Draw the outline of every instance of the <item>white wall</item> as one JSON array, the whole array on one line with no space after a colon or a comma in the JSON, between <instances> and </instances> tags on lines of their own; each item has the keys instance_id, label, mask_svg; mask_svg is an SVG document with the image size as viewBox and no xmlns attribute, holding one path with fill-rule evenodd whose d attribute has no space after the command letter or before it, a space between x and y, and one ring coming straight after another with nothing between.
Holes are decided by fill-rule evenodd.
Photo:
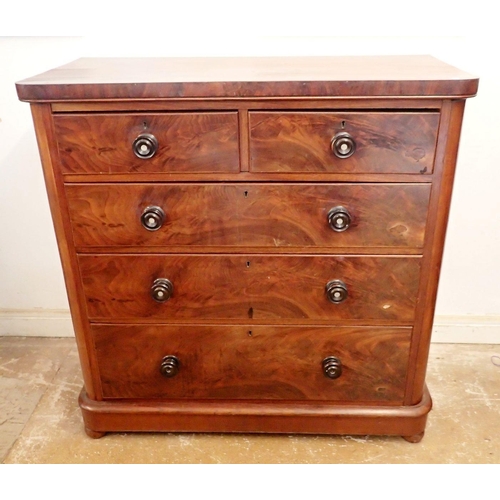
<instances>
[{"instance_id":1,"label":"white wall","mask_svg":"<svg viewBox=\"0 0 500 500\"><path fill-rule=\"evenodd\" d=\"M173 32L166 29L166 33L96 35L84 33L81 37L20 37L0 38L0 334L63 333L70 330L66 314L67 302L28 104L19 102L15 92L14 82L83 56L172 56L418 54L430 54L480 77L479 94L467 103L437 309L437 340L500 342L500 125L500 69L496 47L500 46L500 34L487 34L487 30L466 30L465 26L472 12L453 24L431 21L449 28L440 31L444 36L418 35L418 29L401 30L388 31L392 36L299 36L283 29L272 36L251 36L252 31L240 26L227 32L225 37L215 38L206 31L183 32L177 23ZM461 325L463 336L455 337L445 325ZM47 323L25 322L26 316L38 317Z\"/></svg>"}]
</instances>

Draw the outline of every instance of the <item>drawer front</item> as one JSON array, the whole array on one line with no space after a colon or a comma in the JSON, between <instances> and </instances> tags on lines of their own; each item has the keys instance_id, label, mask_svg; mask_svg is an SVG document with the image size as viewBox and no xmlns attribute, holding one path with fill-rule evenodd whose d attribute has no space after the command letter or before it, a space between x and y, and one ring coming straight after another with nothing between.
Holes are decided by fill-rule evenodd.
<instances>
[{"instance_id":1,"label":"drawer front","mask_svg":"<svg viewBox=\"0 0 500 500\"><path fill-rule=\"evenodd\" d=\"M104 398L151 398L320 400L324 401L402 403L404 394L411 328L325 327L212 326L195 326L93 325L92 328ZM330 361L330 378L325 375L323 359L334 356L335 361Z\"/></svg>"},{"instance_id":2,"label":"drawer front","mask_svg":"<svg viewBox=\"0 0 500 500\"><path fill-rule=\"evenodd\" d=\"M257 172L393 173L420 174L432 172L440 113L434 112L380 112L350 113L306 112L249 112L250 132L250 170ZM349 134L347 141L339 134ZM342 157L336 156L335 149Z\"/></svg>"},{"instance_id":3,"label":"drawer front","mask_svg":"<svg viewBox=\"0 0 500 500\"><path fill-rule=\"evenodd\" d=\"M90 185L75 184L65 186L76 246L118 246L122 245L171 246L213 246L295 248L329 247L334 248L357 247L381 247L422 248L430 191L430 184L363 184L283 185L261 184L205 185L100 184Z\"/></svg>"},{"instance_id":4,"label":"drawer front","mask_svg":"<svg viewBox=\"0 0 500 500\"><path fill-rule=\"evenodd\" d=\"M218 255L211 256L181 255L89 255L79 255L79 261L89 317L93 319L118 318L142 318L172 320L214 319L219 320L305 319L326 320L390 320L412 322L414 315L421 257L392 257L302 256Z\"/></svg>"},{"instance_id":5,"label":"drawer front","mask_svg":"<svg viewBox=\"0 0 500 500\"><path fill-rule=\"evenodd\" d=\"M67 174L73 173L88 174L179 172L239 172L238 120L236 112L207 112L197 113L129 114L125 115L102 114L82 115L55 115L54 120L62 171ZM134 141L145 134L153 135L157 142L157 149L151 158L138 157L134 151ZM135 146L140 152L142 147L146 147L145 154L150 144L140 142Z\"/></svg>"}]
</instances>

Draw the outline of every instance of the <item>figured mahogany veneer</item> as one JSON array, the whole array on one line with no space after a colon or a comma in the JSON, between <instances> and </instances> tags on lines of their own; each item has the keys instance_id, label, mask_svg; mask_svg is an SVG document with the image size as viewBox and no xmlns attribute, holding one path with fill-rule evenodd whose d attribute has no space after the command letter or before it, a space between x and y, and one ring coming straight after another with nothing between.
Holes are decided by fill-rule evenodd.
<instances>
[{"instance_id":1,"label":"figured mahogany veneer","mask_svg":"<svg viewBox=\"0 0 500 500\"><path fill-rule=\"evenodd\" d=\"M168 320L264 320L300 321L309 320L342 320L346 321L395 320L407 325L414 317L421 260L419 256L403 257L300 256L224 255L166 255L162 256L142 255L116 255L82 255L78 257L89 318L97 320L107 318L143 318ZM172 282L174 289L172 297L166 302L159 304L151 298L150 291L154 279L165 278ZM340 304L331 303L325 293L326 284L333 279L340 279L348 286L348 298Z\"/></svg>"},{"instance_id":2,"label":"figured mahogany veneer","mask_svg":"<svg viewBox=\"0 0 500 500\"><path fill-rule=\"evenodd\" d=\"M20 99L30 101L66 283L85 386L79 400L87 434L95 439L113 431L326 433L400 435L412 443L421 440L432 404L424 380L465 99L476 94L478 79L427 56L394 57L154 59L83 59L16 84Z\"/></svg>"},{"instance_id":3,"label":"figured mahogany veneer","mask_svg":"<svg viewBox=\"0 0 500 500\"><path fill-rule=\"evenodd\" d=\"M238 119L236 112L224 113L204 113L175 113L153 114L113 115L100 114L92 115L57 115L54 120L62 171L64 173L97 174L108 173L201 172L239 172ZM133 153L132 143L139 135L145 133L152 134L157 140L159 144L158 150L154 156L148 159L139 158Z\"/></svg>"},{"instance_id":4,"label":"figured mahogany veneer","mask_svg":"<svg viewBox=\"0 0 500 500\"><path fill-rule=\"evenodd\" d=\"M404 173L423 174L432 172L439 117L438 113L404 113L370 112L358 113L346 112L342 113L312 112L251 112L249 114L250 142L250 170L257 172L305 172L360 173ZM348 133L355 141L356 149L355 154L347 158L339 158L332 154L331 139L340 132Z\"/></svg>"},{"instance_id":5,"label":"figured mahogany veneer","mask_svg":"<svg viewBox=\"0 0 500 500\"><path fill-rule=\"evenodd\" d=\"M222 399L307 400L403 404L405 378L411 334L411 328L325 327L279 327L257 326L250 324L239 326L196 326L108 325L96 324L92 328L104 398ZM342 360L342 375L335 380L324 376L321 362L327 356L333 354ZM163 377L159 369L162 359L166 354L175 355L179 361L179 372L171 378ZM116 359L117 350L121 356Z\"/></svg>"},{"instance_id":6,"label":"figured mahogany veneer","mask_svg":"<svg viewBox=\"0 0 500 500\"><path fill-rule=\"evenodd\" d=\"M410 248L421 249L423 245L430 190L430 184L185 184L69 184L65 187L76 247L151 246L157 251L166 247L185 246L192 251L197 247L223 246L244 248L252 247L293 249L298 252L319 247L332 249L378 247L393 247L404 251ZM341 205L349 211L351 222L347 231L334 232L328 222L328 211ZM150 205L163 209L165 219L157 231L146 231L141 222L141 215Z\"/></svg>"},{"instance_id":7,"label":"figured mahogany veneer","mask_svg":"<svg viewBox=\"0 0 500 500\"><path fill-rule=\"evenodd\" d=\"M179 98L217 98L260 97L265 98L294 96L307 98L319 96L331 97L410 97L414 96L458 98L472 97L477 91L478 79L430 56L421 55L399 56L302 57L208 58L83 58L18 83L17 90L21 100L32 102L53 102L68 101L85 102L99 100L127 100Z\"/></svg>"}]
</instances>

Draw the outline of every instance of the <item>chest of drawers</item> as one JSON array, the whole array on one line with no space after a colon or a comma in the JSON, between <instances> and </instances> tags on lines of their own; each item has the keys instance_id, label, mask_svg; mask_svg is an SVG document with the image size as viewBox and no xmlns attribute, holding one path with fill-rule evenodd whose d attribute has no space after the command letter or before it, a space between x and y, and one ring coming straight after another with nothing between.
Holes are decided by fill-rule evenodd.
<instances>
[{"instance_id":1,"label":"chest of drawers","mask_svg":"<svg viewBox=\"0 0 500 500\"><path fill-rule=\"evenodd\" d=\"M399 435L412 442L421 440L432 403L424 382L436 294L465 99L476 94L478 79L429 57L210 59L82 59L17 84L19 99L30 102L66 283L85 385L80 400L86 432L94 438L113 431L253 432Z\"/></svg>"}]
</instances>

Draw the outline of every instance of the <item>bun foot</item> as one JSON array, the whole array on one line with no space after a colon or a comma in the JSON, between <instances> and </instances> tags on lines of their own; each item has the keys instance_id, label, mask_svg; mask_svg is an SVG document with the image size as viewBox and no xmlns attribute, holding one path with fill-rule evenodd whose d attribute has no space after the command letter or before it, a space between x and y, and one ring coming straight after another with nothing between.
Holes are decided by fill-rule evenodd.
<instances>
[{"instance_id":1,"label":"bun foot","mask_svg":"<svg viewBox=\"0 0 500 500\"><path fill-rule=\"evenodd\" d=\"M421 433L409 436L402 436L403 439L411 443L419 443L422 439L425 433L424 431Z\"/></svg>"},{"instance_id":2,"label":"bun foot","mask_svg":"<svg viewBox=\"0 0 500 500\"><path fill-rule=\"evenodd\" d=\"M96 439L98 439L102 437L106 434L106 432L96 431L90 429L86 427L85 426L85 431L87 435L91 438Z\"/></svg>"}]
</instances>

